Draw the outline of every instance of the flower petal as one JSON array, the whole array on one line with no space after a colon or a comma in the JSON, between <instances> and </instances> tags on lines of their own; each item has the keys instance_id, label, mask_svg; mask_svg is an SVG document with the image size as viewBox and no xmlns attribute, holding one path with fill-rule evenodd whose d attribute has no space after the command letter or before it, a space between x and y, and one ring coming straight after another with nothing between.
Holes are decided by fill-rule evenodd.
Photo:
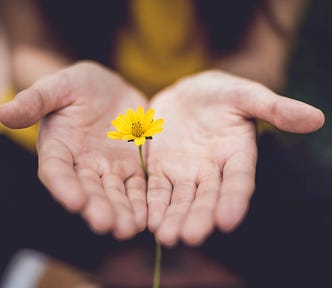
<instances>
[{"instance_id":1,"label":"flower petal","mask_svg":"<svg viewBox=\"0 0 332 288\"><path fill-rule=\"evenodd\" d=\"M144 145L145 141L146 141L145 137L141 137L139 138L135 138L134 141L135 145L139 147L140 146Z\"/></svg>"},{"instance_id":2,"label":"flower petal","mask_svg":"<svg viewBox=\"0 0 332 288\"><path fill-rule=\"evenodd\" d=\"M149 128L145 131L144 136L147 137L152 136L163 131L163 127L162 126L164 123L164 119L160 119L162 118L158 119L151 124Z\"/></svg>"},{"instance_id":3,"label":"flower petal","mask_svg":"<svg viewBox=\"0 0 332 288\"><path fill-rule=\"evenodd\" d=\"M114 127L119 131L126 134L130 134L131 132L131 126L127 124L128 123L124 121L119 117L116 118L116 119L111 122Z\"/></svg>"},{"instance_id":4,"label":"flower petal","mask_svg":"<svg viewBox=\"0 0 332 288\"><path fill-rule=\"evenodd\" d=\"M144 107L140 106L138 108L137 106L136 113L136 121L138 121L142 123L143 122L144 114Z\"/></svg>"},{"instance_id":5,"label":"flower petal","mask_svg":"<svg viewBox=\"0 0 332 288\"><path fill-rule=\"evenodd\" d=\"M160 133L163 129L164 119L158 119L154 122L153 119L155 113L153 109L149 108L145 114L143 106L138 106L135 111L132 109L128 109L125 115L120 114L111 122L117 131L109 131L107 134L109 138L116 139L129 140L133 140L136 146L140 146L144 145L146 141L146 137L151 137L155 134ZM133 129L137 132L134 137L133 133Z\"/></svg>"},{"instance_id":6,"label":"flower petal","mask_svg":"<svg viewBox=\"0 0 332 288\"><path fill-rule=\"evenodd\" d=\"M136 122L136 116L134 111L132 110L134 109L129 109L126 111L126 115L125 116L131 123Z\"/></svg>"},{"instance_id":7,"label":"flower petal","mask_svg":"<svg viewBox=\"0 0 332 288\"><path fill-rule=\"evenodd\" d=\"M118 140L122 140L123 138L123 134L121 132L115 131L111 131L107 132L107 137L113 139Z\"/></svg>"},{"instance_id":8,"label":"flower petal","mask_svg":"<svg viewBox=\"0 0 332 288\"><path fill-rule=\"evenodd\" d=\"M144 131L148 129L149 125L152 123L153 119L155 113L153 109L149 108L151 109L148 109L148 110L144 116L142 124L143 125L143 129Z\"/></svg>"},{"instance_id":9,"label":"flower petal","mask_svg":"<svg viewBox=\"0 0 332 288\"><path fill-rule=\"evenodd\" d=\"M164 123L164 119L162 118L161 118L157 119L157 120L153 122L153 125L157 125L162 126Z\"/></svg>"},{"instance_id":10,"label":"flower petal","mask_svg":"<svg viewBox=\"0 0 332 288\"><path fill-rule=\"evenodd\" d=\"M130 127L131 127L131 123L132 123L129 118L122 114L121 114L116 117L122 120L120 121L122 121Z\"/></svg>"},{"instance_id":11,"label":"flower petal","mask_svg":"<svg viewBox=\"0 0 332 288\"><path fill-rule=\"evenodd\" d=\"M163 128L161 127L155 127L157 128L152 128L147 131L142 135L145 137L150 137L163 131Z\"/></svg>"},{"instance_id":12,"label":"flower petal","mask_svg":"<svg viewBox=\"0 0 332 288\"><path fill-rule=\"evenodd\" d=\"M127 134L128 135L123 135L122 138L124 140L128 140L126 141L130 140L134 140L135 138L135 136Z\"/></svg>"},{"instance_id":13,"label":"flower petal","mask_svg":"<svg viewBox=\"0 0 332 288\"><path fill-rule=\"evenodd\" d=\"M157 126L162 127L162 126L164 123L164 119L160 118L161 119L157 119L157 120L150 123L150 126L149 124L146 130L148 130L152 128L152 127L156 127Z\"/></svg>"}]
</instances>

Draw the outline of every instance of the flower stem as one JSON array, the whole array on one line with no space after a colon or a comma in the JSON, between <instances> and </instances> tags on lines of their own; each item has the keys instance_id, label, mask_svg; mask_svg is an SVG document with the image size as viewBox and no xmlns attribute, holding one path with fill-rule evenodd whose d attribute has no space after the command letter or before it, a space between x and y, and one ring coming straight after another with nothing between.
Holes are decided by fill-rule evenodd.
<instances>
[{"instance_id":1,"label":"flower stem","mask_svg":"<svg viewBox=\"0 0 332 288\"><path fill-rule=\"evenodd\" d=\"M141 145L137 148L139 148L139 153L141 164L142 167L146 178L147 178L147 167L146 167L142 152L142 145Z\"/></svg>"},{"instance_id":2,"label":"flower stem","mask_svg":"<svg viewBox=\"0 0 332 288\"><path fill-rule=\"evenodd\" d=\"M155 264L154 277L153 284L153 288L159 288L160 283L161 265L161 261L162 251L160 243L157 239L155 239L156 247Z\"/></svg>"},{"instance_id":3,"label":"flower stem","mask_svg":"<svg viewBox=\"0 0 332 288\"><path fill-rule=\"evenodd\" d=\"M156 249L155 260L154 278L153 281L153 288L159 288L160 284L161 264L162 249L161 248L160 242L155 238ZM146 167L142 152L142 145L138 147L139 149L139 154L142 168L144 172L146 178L147 180L148 175L147 171L147 167Z\"/></svg>"}]
</instances>

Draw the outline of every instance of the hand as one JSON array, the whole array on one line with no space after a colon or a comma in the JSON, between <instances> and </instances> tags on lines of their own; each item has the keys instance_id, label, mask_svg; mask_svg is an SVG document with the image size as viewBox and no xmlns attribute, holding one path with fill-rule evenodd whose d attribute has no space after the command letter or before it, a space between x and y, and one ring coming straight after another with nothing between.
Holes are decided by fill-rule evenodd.
<instances>
[{"instance_id":1,"label":"hand","mask_svg":"<svg viewBox=\"0 0 332 288\"><path fill-rule=\"evenodd\" d=\"M143 171L141 168L138 153L132 143L120 143L107 138L107 132L110 128L110 122L121 112L125 111L128 107L145 106L145 102L141 94L132 88L119 77L99 65L87 62L75 65L38 81L30 88L18 94L14 100L0 108L0 121L10 128L22 128L33 124L43 117L37 148L39 159L39 175L41 180L59 202L71 211L79 212L96 232L113 232L115 236L121 239L127 238L146 228L146 185Z\"/></svg>"},{"instance_id":2,"label":"hand","mask_svg":"<svg viewBox=\"0 0 332 288\"><path fill-rule=\"evenodd\" d=\"M218 71L210 71L187 78L172 86L155 97L151 105L165 121L164 131L149 144L148 163L149 176L147 197L148 207L148 225L150 230L154 231L161 242L166 245L173 245L181 238L188 244L199 244L209 235L216 225L225 232L232 231L242 220L246 213L255 185L255 173L257 157L255 118L262 119L285 131L299 133L307 133L318 129L323 125L324 117L321 111L304 103L276 95L262 85Z\"/></svg>"},{"instance_id":3,"label":"hand","mask_svg":"<svg viewBox=\"0 0 332 288\"><path fill-rule=\"evenodd\" d=\"M6 99L1 99L1 97L6 96L2 94L6 92L7 92L8 89L13 87L10 87L11 83L11 78L10 59L10 55L7 40L5 36L6 36L4 32L0 26L0 63L1 61L0 70L0 102Z\"/></svg>"}]
</instances>

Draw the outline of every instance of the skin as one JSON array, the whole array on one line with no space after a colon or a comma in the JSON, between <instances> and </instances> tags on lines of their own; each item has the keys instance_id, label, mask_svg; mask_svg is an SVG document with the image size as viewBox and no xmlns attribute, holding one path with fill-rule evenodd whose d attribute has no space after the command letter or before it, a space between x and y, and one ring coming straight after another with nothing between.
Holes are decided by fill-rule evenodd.
<instances>
[{"instance_id":1,"label":"skin","mask_svg":"<svg viewBox=\"0 0 332 288\"><path fill-rule=\"evenodd\" d=\"M209 71L182 79L155 96L149 105L140 93L115 74L96 63L87 62L71 65L72 61L56 44L43 22L40 10L33 1L7 0L1 2L1 14L11 39L11 54L0 45L0 57L3 64L0 68L0 88L5 89L12 77L18 88L27 89L17 95L13 102L0 107L0 121L11 128L23 128L43 119L38 143L39 175L41 180L59 202L72 212L80 213L95 232L102 233L111 232L120 239L126 239L148 227L164 245L173 246L181 239L191 245L199 245L216 227L228 233L236 228L245 216L254 188L257 153L255 119L263 119L282 130L297 133L307 133L317 130L323 125L324 117L321 111L303 103L279 96L260 84L222 72L226 71L263 83L275 91L280 91L283 85L287 59L293 43L275 33L265 16L258 12L239 49L228 55L222 57L214 64L220 71ZM148 184L145 182L136 147L132 144L106 139L106 133L110 128L110 121L130 107L134 108L140 105L154 108L157 113L156 118L164 117L166 130L144 145L149 172ZM269 0L278 21L291 37L296 37L297 26L306 0L279 1ZM25 25L18 25L15 19L24 19Z\"/></svg>"},{"instance_id":2,"label":"skin","mask_svg":"<svg viewBox=\"0 0 332 288\"><path fill-rule=\"evenodd\" d=\"M8 88L10 81L10 66L9 47L8 49L6 38L3 30L1 26L0 28L0 60L2 64L0 67L0 93L2 93Z\"/></svg>"},{"instance_id":3,"label":"skin","mask_svg":"<svg viewBox=\"0 0 332 288\"><path fill-rule=\"evenodd\" d=\"M146 227L146 189L144 173L141 168L137 151L132 143L121 143L108 139L106 135L110 127L110 121L117 116L118 111L125 111L128 107L145 106L146 102L140 93L125 82L115 74L101 66L90 62L84 62L73 66L38 81L30 88L19 93L12 102L0 108L0 118L2 123L12 128L26 127L38 121L43 117L37 146L39 166L39 177L55 198L70 211L80 213L94 231L98 233L112 232L119 239L129 238Z\"/></svg>"},{"instance_id":4,"label":"skin","mask_svg":"<svg viewBox=\"0 0 332 288\"><path fill-rule=\"evenodd\" d=\"M255 173L257 157L256 130L254 119L263 119L281 130L297 133L308 133L318 129L324 124L324 116L321 111L304 103L280 96L260 84L219 71L208 71L187 78L168 88L155 97L151 104L165 120L165 131L154 141L150 143L148 154L149 177L147 198L149 210L148 225L164 245L173 246L180 239L191 245L197 245L203 242L216 226L226 233L235 229L243 219L248 209L249 203L255 187Z\"/></svg>"},{"instance_id":5,"label":"skin","mask_svg":"<svg viewBox=\"0 0 332 288\"><path fill-rule=\"evenodd\" d=\"M147 106L143 96L118 76L96 63L82 62L38 81L28 89L18 94L13 101L0 107L0 121L10 128L20 128L29 126L43 118L38 143L39 175L41 180L57 200L70 211L80 213L94 231L101 233L112 232L118 239L126 239L145 229L148 220L148 227L164 245L173 246L181 239L191 245L200 244L211 232L215 226L226 232L232 231L242 220L248 208L250 198L254 190L255 168L257 158L256 133L253 119L263 119L280 129L290 132L307 133L317 130L323 125L324 117L321 111L304 103L279 96L260 84L218 71L210 71L187 77L156 95L150 104L157 112L156 118L163 117L165 121L165 130L146 146L149 177L147 189L136 147L131 143L107 139L106 133L110 128L110 121L130 107Z\"/></svg>"}]
</instances>

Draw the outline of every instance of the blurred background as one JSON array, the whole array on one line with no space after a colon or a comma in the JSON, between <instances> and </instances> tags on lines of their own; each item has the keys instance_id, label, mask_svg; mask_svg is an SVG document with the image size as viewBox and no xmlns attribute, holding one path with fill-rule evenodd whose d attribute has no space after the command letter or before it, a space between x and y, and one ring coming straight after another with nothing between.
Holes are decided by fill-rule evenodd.
<instances>
[{"instance_id":1,"label":"blurred background","mask_svg":"<svg viewBox=\"0 0 332 288\"><path fill-rule=\"evenodd\" d=\"M267 79L265 84L284 95L307 102L323 110L326 117L325 126L318 132L308 135L292 135L276 131L265 124L259 123L262 131L258 141L259 157L257 168L257 186L248 215L240 227L232 234L224 234L217 231L199 248L190 248L180 245L176 248L164 251L162 287L330 287L332 283L331 274L332 244L332 129L331 125L332 105L332 56L332 2L327 0L305 1L303 12L299 18L297 31L285 43L291 43L282 76ZM21 270L16 270L20 261L32 259L28 267L47 267L53 272L46 275L45 269L36 276L35 283L42 275L59 285L54 287L149 287L152 276L154 245L153 236L146 231L130 241L118 242L111 235L99 236L92 233L80 217L69 213L56 203L37 178L38 162L33 148L38 128L13 132L1 126L0 145L0 276L4 288L8 288L8 274L18 278ZM41 66L48 74L79 59L93 59L121 72L126 66L126 54L122 55L110 39L117 39L118 27L130 27L133 16L128 11L139 2L146 2L152 7L152 2L146 1L10 1L2 0L0 7L0 58L0 93L4 91L2 101L7 101L8 95L26 87L44 73L35 71L34 61L43 54ZM149 95L183 75L214 67L211 59L220 59L220 67L243 76L241 68L232 69L231 61L237 54L233 51L241 51L241 39L248 35L258 9L271 16L276 1L210 1L181 1L195 7L199 17L199 31L204 31L208 44L205 48L209 51L208 58L198 46L197 58L190 67L172 70L164 80L154 84L153 77L158 77L158 68L147 68L146 79L137 80L130 69L122 71L125 77L142 89ZM37 26L37 34L46 27L50 28L52 41L45 43L36 40L27 24L30 20L28 12L34 12L47 26ZM278 19L272 17L269 21L276 26L278 37L288 37L278 25ZM186 18L180 13L174 21L181 24ZM184 9L188 7L171 0L172 5ZM25 286L18 287L53 287L49 284ZM80 280L68 280L69 286L58 281L71 278ZM248 75L250 79L259 80L258 74ZM125 52L127 47L119 44ZM149 14L142 14L146 19Z\"/></svg>"}]
</instances>

